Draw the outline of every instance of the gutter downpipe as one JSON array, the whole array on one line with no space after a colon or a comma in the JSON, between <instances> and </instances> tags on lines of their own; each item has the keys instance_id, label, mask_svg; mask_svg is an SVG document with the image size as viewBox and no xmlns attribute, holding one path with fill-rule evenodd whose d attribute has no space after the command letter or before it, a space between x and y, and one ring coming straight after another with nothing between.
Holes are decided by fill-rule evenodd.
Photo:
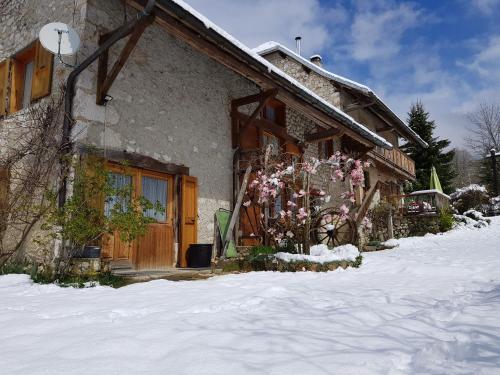
<instances>
[{"instance_id":1,"label":"gutter downpipe","mask_svg":"<svg viewBox=\"0 0 500 375\"><path fill-rule=\"evenodd\" d=\"M61 143L62 147L62 164L67 162L63 159L70 153L72 146L70 137L73 123L72 112L73 102L76 80L81 72L83 71L113 45L120 40L132 33L138 23L146 17L150 15L153 9L156 4L156 0L148 0L148 2L142 11L137 14L136 18L116 29L109 38L108 38L88 57L71 72L68 77L66 83L66 88L64 102L64 108L65 114L63 123L63 127ZM64 173L59 192L58 201L59 209L65 205L67 190L67 178Z\"/></svg>"}]
</instances>

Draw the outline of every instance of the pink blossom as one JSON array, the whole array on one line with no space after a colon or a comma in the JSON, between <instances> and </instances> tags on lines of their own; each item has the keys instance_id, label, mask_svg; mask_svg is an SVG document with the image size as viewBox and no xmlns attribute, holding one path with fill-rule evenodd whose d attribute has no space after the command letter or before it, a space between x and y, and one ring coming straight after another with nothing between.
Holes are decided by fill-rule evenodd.
<instances>
[{"instance_id":1,"label":"pink blossom","mask_svg":"<svg viewBox=\"0 0 500 375\"><path fill-rule=\"evenodd\" d=\"M251 202L250 200L249 200L245 202L244 201L243 206L248 207L250 206Z\"/></svg>"},{"instance_id":2,"label":"pink blossom","mask_svg":"<svg viewBox=\"0 0 500 375\"><path fill-rule=\"evenodd\" d=\"M300 220L301 220L305 219L308 215L307 210L306 212L305 208L301 207L299 210L299 213L295 216Z\"/></svg>"},{"instance_id":3,"label":"pink blossom","mask_svg":"<svg viewBox=\"0 0 500 375\"><path fill-rule=\"evenodd\" d=\"M291 207L296 207L297 205L297 204L291 201L289 201L288 200L287 205Z\"/></svg>"},{"instance_id":4,"label":"pink blossom","mask_svg":"<svg viewBox=\"0 0 500 375\"><path fill-rule=\"evenodd\" d=\"M363 163L363 167L365 168L369 168L371 165L372 164L368 161L366 161Z\"/></svg>"},{"instance_id":5,"label":"pink blossom","mask_svg":"<svg viewBox=\"0 0 500 375\"><path fill-rule=\"evenodd\" d=\"M345 219L347 216L349 212L349 208L344 204L342 204L339 208L340 214L343 219Z\"/></svg>"},{"instance_id":6,"label":"pink blossom","mask_svg":"<svg viewBox=\"0 0 500 375\"><path fill-rule=\"evenodd\" d=\"M363 170L360 168L355 168L357 169L353 169L350 174L351 180L354 186L357 186L361 185L364 181L364 177Z\"/></svg>"}]
</instances>

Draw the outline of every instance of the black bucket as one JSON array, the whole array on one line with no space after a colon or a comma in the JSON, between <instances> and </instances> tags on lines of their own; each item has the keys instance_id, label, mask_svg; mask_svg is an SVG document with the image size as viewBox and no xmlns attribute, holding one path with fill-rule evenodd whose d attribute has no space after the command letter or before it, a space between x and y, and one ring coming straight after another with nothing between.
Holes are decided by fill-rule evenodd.
<instances>
[{"instance_id":1,"label":"black bucket","mask_svg":"<svg viewBox=\"0 0 500 375\"><path fill-rule=\"evenodd\" d=\"M187 254L187 263L189 268L206 268L211 266L212 244L191 244L188 249Z\"/></svg>"},{"instance_id":2,"label":"black bucket","mask_svg":"<svg viewBox=\"0 0 500 375\"><path fill-rule=\"evenodd\" d=\"M74 255L74 258L99 258L101 253L101 247L99 246L84 246L83 248L78 250Z\"/></svg>"}]
</instances>

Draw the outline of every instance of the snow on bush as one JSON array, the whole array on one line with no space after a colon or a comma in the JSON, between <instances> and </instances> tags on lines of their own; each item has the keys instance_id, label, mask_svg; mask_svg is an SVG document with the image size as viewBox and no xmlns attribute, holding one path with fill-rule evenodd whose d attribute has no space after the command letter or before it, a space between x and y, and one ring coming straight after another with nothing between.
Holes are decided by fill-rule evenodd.
<instances>
[{"instance_id":1,"label":"snow on bush","mask_svg":"<svg viewBox=\"0 0 500 375\"><path fill-rule=\"evenodd\" d=\"M383 242L380 244L386 247L393 248L399 246L399 242L398 240L393 238Z\"/></svg>"},{"instance_id":2,"label":"snow on bush","mask_svg":"<svg viewBox=\"0 0 500 375\"><path fill-rule=\"evenodd\" d=\"M450 195L451 201L454 207L461 213L462 213L471 209L480 209L484 204L488 202L488 196L486 188L483 186L475 184L471 184L471 185L458 189Z\"/></svg>"},{"instance_id":3,"label":"snow on bush","mask_svg":"<svg viewBox=\"0 0 500 375\"><path fill-rule=\"evenodd\" d=\"M482 213L478 211L472 209L467 211L462 214L477 221L481 220L485 220L485 219Z\"/></svg>"},{"instance_id":4,"label":"snow on bush","mask_svg":"<svg viewBox=\"0 0 500 375\"><path fill-rule=\"evenodd\" d=\"M485 187L481 185L475 184L471 184L471 185L461 188L457 189L454 193L450 194L450 198L454 199L458 199L465 194L472 192L488 193Z\"/></svg>"},{"instance_id":5,"label":"snow on bush","mask_svg":"<svg viewBox=\"0 0 500 375\"><path fill-rule=\"evenodd\" d=\"M478 211L474 210L468 210L462 215L453 215L458 227L459 226L464 226L470 228L482 228L487 226L490 224L490 220L484 217L482 213Z\"/></svg>"},{"instance_id":6,"label":"snow on bush","mask_svg":"<svg viewBox=\"0 0 500 375\"><path fill-rule=\"evenodd\" d=\"M331 262L347 260L348 261L354 261L360 254L358 249L354 245L349 244L336 247L332 250L328 249L327 245L324 244L321 244L310 247L310 255L300 254L293 254L281 252L275 254L275 257L286 262L305 261L322 264Z\"/></svg>"}]
</instances>

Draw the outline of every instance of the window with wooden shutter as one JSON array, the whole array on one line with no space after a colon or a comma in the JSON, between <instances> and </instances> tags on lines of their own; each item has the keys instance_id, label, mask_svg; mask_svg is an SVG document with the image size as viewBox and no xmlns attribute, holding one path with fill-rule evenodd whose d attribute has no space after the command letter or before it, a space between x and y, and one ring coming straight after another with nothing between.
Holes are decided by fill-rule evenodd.
<instances>
[{"instance_id":1,"label":"window with wooden shutter","mask_svg":"<svg viewBox=\"0 0 500 375\"><path fill-rule=\"evenodd\" d=\"M35 44L35 53L33 77L31 91L31 100L36 100L41 98L50 94L52 81L53 59L53 55L43 47L39 41L37 40Z\"/></svg>"},{"instance_id":2,"label":"window with wooden shutter","mask_svg":"<svg viewBox=\"0 0 500 375\"><path fill-rule=\"evenodd\" d=\"M0 111L1 115L13 113L28 107L34 101L50 94L52 81L53 59L53 55L42 47L38 39L29 46L16 54L12 58L0 63L0 96L2 99L0 106Z\"/></svg>"},{"instance_id":3,"label":"window with wooden shutter","mask_svg":"<svg viewBox=\"0 0 500 375\"><path fill-rule=\"evenodd\" d=\"M7 102L8 80L8 68L9 62L8 60L4 60L4 61L0 63L0 117L6 115L7 113Z\"/></svg>"}]
</instances>

